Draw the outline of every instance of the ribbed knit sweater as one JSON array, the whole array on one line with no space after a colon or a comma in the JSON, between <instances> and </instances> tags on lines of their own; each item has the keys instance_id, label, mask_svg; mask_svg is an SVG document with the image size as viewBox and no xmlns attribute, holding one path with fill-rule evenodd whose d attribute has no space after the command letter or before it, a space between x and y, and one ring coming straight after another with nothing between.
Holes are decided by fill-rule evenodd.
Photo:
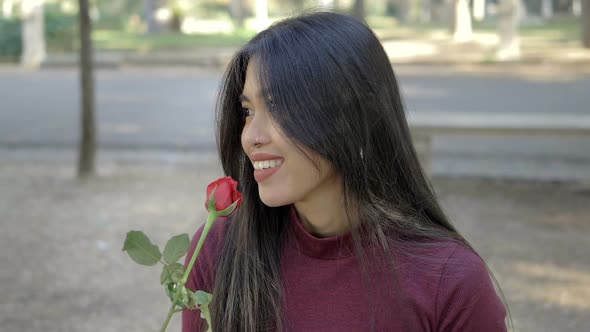
<instances>
[{"instance_id":1,"label":"ribbed knit sweater","mask_svg":"<svg viewBox=\"0 0 590 332\"><path fill-rule=\"evenodd\" d=\"M487 332L506 331L505 317L506 311L495 290L485 265L473 251L463 245L448 241L436 243L419 249L392 252L398 278L393 278L386 260L366 247L369 281L375 291L372 297L375 304L374 331L466 331ZM359 261L354 253L351 232L335 237L319 238L307 232L292 205L289 222L290 232L281 255L281 276L285 305L284 309L285 331L305 332L320 331L371 331L371 314L367 288L363 283ZM193 291L198 289L212 293L217 259L230 219L221 217L211 228L186 286ZM196 332L201 321L200 311L196 309L182 312L182 332ZM187 258L191 256L203 230L202 225L194 235Z\"/></svg>"}]
</instances>

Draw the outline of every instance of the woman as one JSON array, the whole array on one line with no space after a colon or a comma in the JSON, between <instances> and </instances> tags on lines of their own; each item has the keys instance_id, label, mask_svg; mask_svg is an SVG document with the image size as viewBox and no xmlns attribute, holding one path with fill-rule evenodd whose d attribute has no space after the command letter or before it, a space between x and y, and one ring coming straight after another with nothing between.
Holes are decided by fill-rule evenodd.
<instances>
[{"instance_id":1,"label":"woman","mask_svg":"<svg viewBox=\"0 0 590 332\"><path fill-rule=\"evenodd\" d=\"M505 308L496 293L485 264L468 243L447 220L420 166L411 140L395 75L381 44L369 28L350 17L332 13L314 13L284 20L259 33L234 56L225 75L217 109L217 140L224 172L239 182L244 202L230 218L221 218L212 227L187 285L192 290L200 289L214 294L210 307L214 331L506 331ZM198 310L183 311L183 331L205 331L206 325ZM202 226L193 237L189 258L202 232Z\"/></svg>"}]
</instances>

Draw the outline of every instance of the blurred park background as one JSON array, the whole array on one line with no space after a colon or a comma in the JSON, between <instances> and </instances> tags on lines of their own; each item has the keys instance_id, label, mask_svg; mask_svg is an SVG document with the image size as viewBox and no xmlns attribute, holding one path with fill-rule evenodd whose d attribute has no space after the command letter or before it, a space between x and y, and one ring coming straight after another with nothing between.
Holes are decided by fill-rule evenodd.
<instances>
[{"instance_id":1,"label":"blurred park background","mask_svg":"<svg viewBox=\"0 0 590 332\"><path fill-rule=\"evenodd\" d=\"M399 80L417 151L448 216L487 261L502 288L511 312L515 331L590 331L590 0L219 0L0 0L0 331L155 331L161 326L170 303L159 285L159 271L136 265L121 249L127 230L144 230L161 248L167 239L179 233L193 233L204 220L205 185L223 174L217 159L213 121L216 96L223 71L232 54L255 34L277 20L306 11L325 10L345 13L366 21L381 40ZM180 330L180 318L175 316L169 330Z\"/></svg>"}]
</instances>

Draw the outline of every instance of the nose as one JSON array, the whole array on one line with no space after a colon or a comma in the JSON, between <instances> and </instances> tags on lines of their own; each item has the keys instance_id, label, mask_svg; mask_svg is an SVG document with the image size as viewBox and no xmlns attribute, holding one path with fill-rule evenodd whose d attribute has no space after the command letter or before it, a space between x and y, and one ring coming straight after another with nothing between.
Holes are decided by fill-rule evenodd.
<instances>
[{"instance_id":1,"label":"nose","mask_svg":"<svg viewBox=\"0 0 590 332\"><path fill-rule=\"evenodd\" d=\"M243 139L245 144L251 149L258 146L268 144L270 141L270 129L272 125L270 120L267 115L260 114L263 112L259 112L254 115L250 116L251 120L247 120L242 133Z\"/></svg>"}]
</instances>

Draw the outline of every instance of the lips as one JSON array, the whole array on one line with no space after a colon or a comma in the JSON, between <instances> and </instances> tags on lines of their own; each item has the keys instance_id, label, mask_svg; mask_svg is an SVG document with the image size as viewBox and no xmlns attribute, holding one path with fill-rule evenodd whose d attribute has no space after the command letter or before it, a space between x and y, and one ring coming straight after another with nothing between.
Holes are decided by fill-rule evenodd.
<instances>
[{"instance_id":1,"label":"lips","mask_svg":"<svg viewBox=\"0 0 590 332\"><path fill-rule=\"evenodd\" d=\"M256 169L254 171L254 176L257 182L261 182L267 179L276 173L282 166L285 160L280 156L268 153L262 152L257 152L250 155L249 156L252 163L259 161L276 160L281 160L281 164L274 167L267 168L262 170Z\"/></svg>"},{"instance_id":2,"label":"lips","mask_svg":"<svg viewBox=\"0 0 590 332\"><path fill-rule=\"evenodd\" d=\"M283 159L280 156L267 153L258 152L253 154L250 157L251 161L259 161L270 160Z\"/></svg>"},{"instance_id":3,"label":"lips","mask_svg":"<svg viewBox=\"0 0 590 332\"><path fill-rule=\"evenodd\" d=\"M267 179L276 173L283 165L283 163L279 164L281 165L260 170L255 170L254 173L255 180L260 183L261 182Z\"/></svg>"}]
</instances>

